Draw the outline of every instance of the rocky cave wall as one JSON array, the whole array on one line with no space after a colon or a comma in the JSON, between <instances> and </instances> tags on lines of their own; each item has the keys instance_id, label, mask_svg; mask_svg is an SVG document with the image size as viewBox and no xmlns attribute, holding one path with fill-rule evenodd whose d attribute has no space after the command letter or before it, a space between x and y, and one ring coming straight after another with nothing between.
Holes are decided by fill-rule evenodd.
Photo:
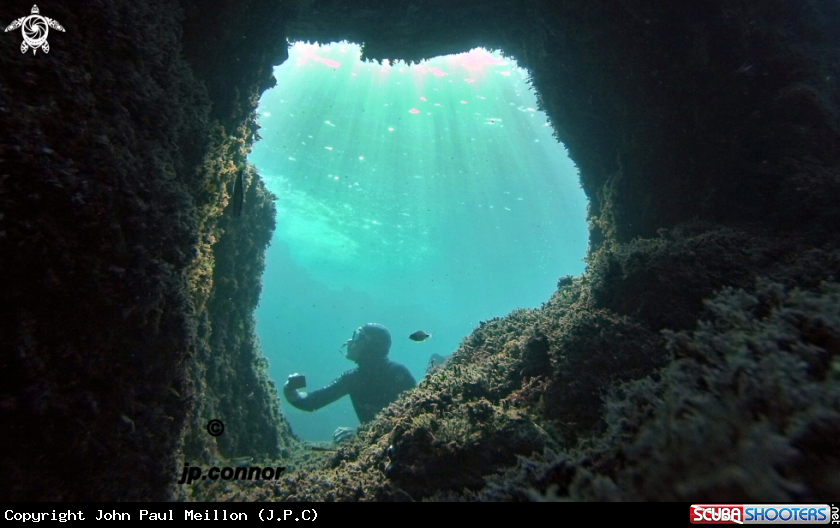
<instances>
[{"instance_id":1,"label":"rocky cave wall","mask_svg":"<svg viewBox=\"0 0 840 528\"><path fill-rule=\"evenodd\" d=\"M3 298L13 315L1 321L3 354L0 412L10 429L2 441L4 498L51 499L273 498L329 500L478 499L680 499L821 500L838 494L838 454L831 441L840 431L840 318L836 286L839 146L837 86L840 9L830 1L770 2L508 1L303 0L293 2L157 1L139 3L90 1L43 11L69 30L50 33L51 53L21 55L7 33L0 83L0 264ZM263 250L273 228L273 201L244 157L258 133L251 114L260 92L271 85L271 67L285 58L285 39L363 41L366 58L415 60L482 46L502 49L531 71L540 102L579 168L590 205L591 244L586 275L560 280L557 293L539 310L519 311L483 325L464 341L452 360L314 470L295 472L279 483L188 489L172 486L183 460L204 464L240 456L294 461L300 451L283 420L254 337L252 312L258 297ZM237 219L230 208L230 185L241 171L246 183L246 209ZM32 7L16 0L0 8L0 23L25 15ZM224 436L214 440L202 430L211 417L229 425Z\"/></svg>"},{"instance_id":2,"label":"rocky cave wall","mask_svg":"<svg viewBox=\"0 0 840 528\"><path fill-rule=\"evenodd\" d=\"M225 83L203 83L201 68L184 61L185 10L175 1L129 2L93 1L42 7L42 14L58 21L66 30L49 32L50 53L20 54L21 31L5 33L0 91L0 261L3 301L0 409L6 429L2 439L2 498L16 500L156 500L185 497L173 484L184 462L203 464L243 456L277 458L293 441L255 337L253 312L259 297L264 251L274 227L274 199L244 160L257 131L251 113L267 71L245 67L239 74L245 85L225 92ZM3 3L0 13L4 26L29 13L33 5L17 1ZM243 174L245 206L240 217L234 217L230 201L236 175ZM211 418L226 423L226 433L215 439L204 429Z\"/></svg>"}]
</instances>

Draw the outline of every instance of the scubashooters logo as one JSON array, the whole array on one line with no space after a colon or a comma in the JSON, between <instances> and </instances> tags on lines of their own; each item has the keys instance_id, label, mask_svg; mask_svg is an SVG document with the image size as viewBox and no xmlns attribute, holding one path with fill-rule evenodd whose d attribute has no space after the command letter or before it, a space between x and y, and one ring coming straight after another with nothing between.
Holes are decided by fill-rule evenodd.
<instances>
[{"instance_id":1,"label":"scubashooters logo","mask_svg":"<svg viewBox=\"0 0 840 528\"><path fill-rule=\"evenodd\" d=\"M12 22L5 30L6 33L22 26L22 34L24 41L21 45L21 52L26 53L30 47L35 55L38 48L43 49L44 53L48 53L50 48L47 39L50 27L65 33L65 29L56 21L46 17L40 16L37 5L33 5L30 16L20 18Z\"/></svg>"}]
</instances>

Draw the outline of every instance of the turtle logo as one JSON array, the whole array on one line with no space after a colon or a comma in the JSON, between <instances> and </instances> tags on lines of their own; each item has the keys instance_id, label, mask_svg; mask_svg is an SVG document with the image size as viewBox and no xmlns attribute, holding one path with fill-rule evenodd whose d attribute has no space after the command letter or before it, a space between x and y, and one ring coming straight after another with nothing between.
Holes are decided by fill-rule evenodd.
<instances>
[{"instance_id":1,"label":"turtle logo","mask_svg":"<svg viewBox=\"0 0 840 528\"><path fill-rule=\"evenodd\" d=\"M37 5L33 5L30 16L20 18L12 22L4 31L7 32L14 30L22 26L22 34L24 41L21 45L21 52L26 53L31 46L34 55L38 48L42 48L44 53L48 53L50 48L47 39L46 41L50 27L65 33L65 29L55 20L45 17L39 15L39 10Z\"/></svg>"}]
</instances>

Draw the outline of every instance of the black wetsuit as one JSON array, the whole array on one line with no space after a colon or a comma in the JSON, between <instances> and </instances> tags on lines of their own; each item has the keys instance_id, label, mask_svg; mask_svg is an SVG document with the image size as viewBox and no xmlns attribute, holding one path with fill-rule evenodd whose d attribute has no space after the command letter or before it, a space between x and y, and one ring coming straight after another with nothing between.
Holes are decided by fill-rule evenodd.
<instances>
[{"instance_id":1,"label":"black wetsuit","mask_svg":"<svg viewBox=\"0 0 840 528\"><path fill-rule=\"evenodd\" d=\"M373 419L378 412L397 399L401 392L414 388L417 383L407 368L400 364L383 359L363 363L357 368L346 372L329 385L297 399L295 390L285 386L284 393L287 399L294 407L306 411L315 411L349 394L359 421L365 423Z\"/></svg>"}]
</instances>

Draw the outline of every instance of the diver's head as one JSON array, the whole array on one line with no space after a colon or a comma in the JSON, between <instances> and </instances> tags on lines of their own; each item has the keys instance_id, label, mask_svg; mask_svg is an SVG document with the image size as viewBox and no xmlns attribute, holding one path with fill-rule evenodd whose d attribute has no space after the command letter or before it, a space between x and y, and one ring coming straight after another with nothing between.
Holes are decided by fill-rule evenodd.
<instances>
[{"instance_id":1,"label":"diver's head","mask_svg":"<svg viewBox=\"0 0 840 528\"><path fill-rule=\"evenodd\" d=\"M384 326L373 323L369 323L357 329L354 333L352 338L345 343L347 347L347 359L356 362L379 359L384 359L388 354L391 344L391 339L390 334Z\"/></svg>"}]
</instances>

